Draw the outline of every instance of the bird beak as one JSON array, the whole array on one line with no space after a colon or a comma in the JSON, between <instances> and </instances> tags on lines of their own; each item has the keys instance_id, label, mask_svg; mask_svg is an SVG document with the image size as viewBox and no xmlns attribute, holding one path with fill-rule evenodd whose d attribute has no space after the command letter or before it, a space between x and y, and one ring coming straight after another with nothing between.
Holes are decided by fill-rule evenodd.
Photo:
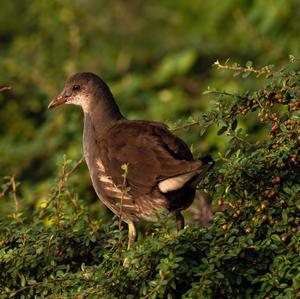
<instances>
[{"instance_id":1,"label":"bird beak","mask_svg":"<svg viewBox=\"0 0 300 299\"><path fill-rule=\"evenodd\" d=\"M65 95L63 91L61 94L59 94L57 98L50 102L49 106L48 104L48 109L51 109L60 105L66 102L67 101L67 97Z\"/></svg>"}]
</instances>

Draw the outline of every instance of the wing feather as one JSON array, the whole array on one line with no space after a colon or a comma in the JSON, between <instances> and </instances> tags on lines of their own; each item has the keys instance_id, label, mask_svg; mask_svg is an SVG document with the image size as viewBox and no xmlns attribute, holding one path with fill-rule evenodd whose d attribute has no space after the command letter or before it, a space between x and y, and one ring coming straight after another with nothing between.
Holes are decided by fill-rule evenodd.
<instances>
[{"instance_id":1,"label":"wing feather","mask_svg":"<svg viewBox=\"0 0 300 299\"><path fill-rule=\"evenodd\" d=\"M201 168L203 164L201 161L194 161L191 153L187 145L180 139L175 136L162 124L153 122L139 121L122 121L111 128L101 141L101 148L100 153L106 172L113 180L117 184L121 184L123 180L121 166L128 163L128 168L127 181L132 193L141 193L146 194L151 192L158 185L159 181L185 174L194 172Z\"/></svg>"}]
</instances>

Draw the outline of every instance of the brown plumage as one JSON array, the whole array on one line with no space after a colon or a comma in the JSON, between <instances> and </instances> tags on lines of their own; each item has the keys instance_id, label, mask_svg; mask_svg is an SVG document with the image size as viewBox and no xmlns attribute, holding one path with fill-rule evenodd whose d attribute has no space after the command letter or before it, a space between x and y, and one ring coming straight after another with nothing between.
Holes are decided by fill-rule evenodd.
<instances>
[{"instance_id":1,"label":"brown plumage","mask_svg":"<svg viewBox=\"0 0 300 299\"><path fill-rule=\"evenodd\" d=\"M134 120L128 120L123 117L107 85L98 77L91 73L78 73L71 77L67 82L62 92L55 100L50 103L49 109L64 103L81 105L84 113L84 124L83 141L84 153L94 188L98 196L107 207L117 214L122 214L123 219L129 224L129 248L136 237L134 222L141 220L156 221L158 212L164 216L175 214L177 218L178 229L183 227L183 219L179 212L188 207L194 199L196 184L214 163L208 156L200 160L194 160L189 148L183 141L172 134L164 124L158 122ZM124 181L122 165L128 164L128 171L126 177L126 186L130 188L126 193L122 192Z\"/></svg>"}]
</instances>

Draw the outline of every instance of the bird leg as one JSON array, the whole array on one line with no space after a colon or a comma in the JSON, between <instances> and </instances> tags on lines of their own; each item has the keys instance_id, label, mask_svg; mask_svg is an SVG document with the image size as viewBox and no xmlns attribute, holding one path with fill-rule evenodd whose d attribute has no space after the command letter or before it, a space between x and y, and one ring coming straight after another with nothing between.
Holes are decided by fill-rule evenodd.
<instances>
[{"instance_id":1,"label":"bird leg","mask_svg":"<svg viewBox=\"0 0 300 299\"><path fill-rule=\"evenodd\" d=\"M179 211L177 214L176 212L176 223L177 231L179 231L183 229L184 227L184 218Z\"/></svg>"},{"instance_id":2,"label":"bird leg","mask_svg":"<svg viewBox=\"0 0 300 299\"><path fill-rule=\"evenodd\" d=\"M136 228L134 222L130 221L128 221L128 249L132 248L137 238L137 233Z\"/></svg>"},{"instance_id":3,"label":"bird leg","mask_svg":"<svg viewBox=\"0 0 300 299\"><path fill-rule=\"evenodd\" d=\"M137 238L137 233L136 228L134 222L130 221L128 221L128 249L132 248ZM127 256L124 260L123 265L124 267L128 268L130 264L128 257Z\"/></svg>"}]
</instances>

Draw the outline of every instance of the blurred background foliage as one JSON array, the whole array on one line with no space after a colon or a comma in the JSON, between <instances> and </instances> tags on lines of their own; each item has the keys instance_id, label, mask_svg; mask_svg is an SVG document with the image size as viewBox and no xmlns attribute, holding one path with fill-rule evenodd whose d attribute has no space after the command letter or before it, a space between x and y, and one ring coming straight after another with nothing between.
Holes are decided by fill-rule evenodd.
<instances>
[{"instance_id":1,"label":"blurred background foliage","mask_svg":"<svg viewBox=\"0 0 300 299\"><path fill-rule=\"evenodd\" d=\"M82 114L77 107L61 107L51 112L47 110L47 105L61 90L67 77L78 71L91 71L97 73L108 83L124 114L133 119L150 119L167 122L171 127L196 118L209 107L212 94L203 94L208 86L233 93L257 87L257 80L242 80L228 75L211 66L217 59L223 62L230 58L232 62L244 63L249 60L259 66L273 64L279 66L287 61L289 54L299 54L300 13L298 0L240 1L236 0L186 1L152 1L130 0L125 1L67 0L62 1L32 0L15 0L2 2L0 13L0 85L10 85L13 90L0 93L0 176L13 175L22 183L18 188L23 212L43 203L65 154L71 159L78 160L82 155L81 139L82 131ZM213 155L225 149L226 136L215 137L218 128L211 128L205 136L200 136L200 128L195 127L188 131L182 130L177 132L193 149L196 155L209 152ZM92 191L87 168L82 164L72 179L81 198L90 203L91 210L98 216L105 216L106 212ZM4 214L14 207L2 201L0 207ZM255 129L257 119L246 126ZM262 139L264 131L256 132Z\"/></svg>"}]
</instances>

